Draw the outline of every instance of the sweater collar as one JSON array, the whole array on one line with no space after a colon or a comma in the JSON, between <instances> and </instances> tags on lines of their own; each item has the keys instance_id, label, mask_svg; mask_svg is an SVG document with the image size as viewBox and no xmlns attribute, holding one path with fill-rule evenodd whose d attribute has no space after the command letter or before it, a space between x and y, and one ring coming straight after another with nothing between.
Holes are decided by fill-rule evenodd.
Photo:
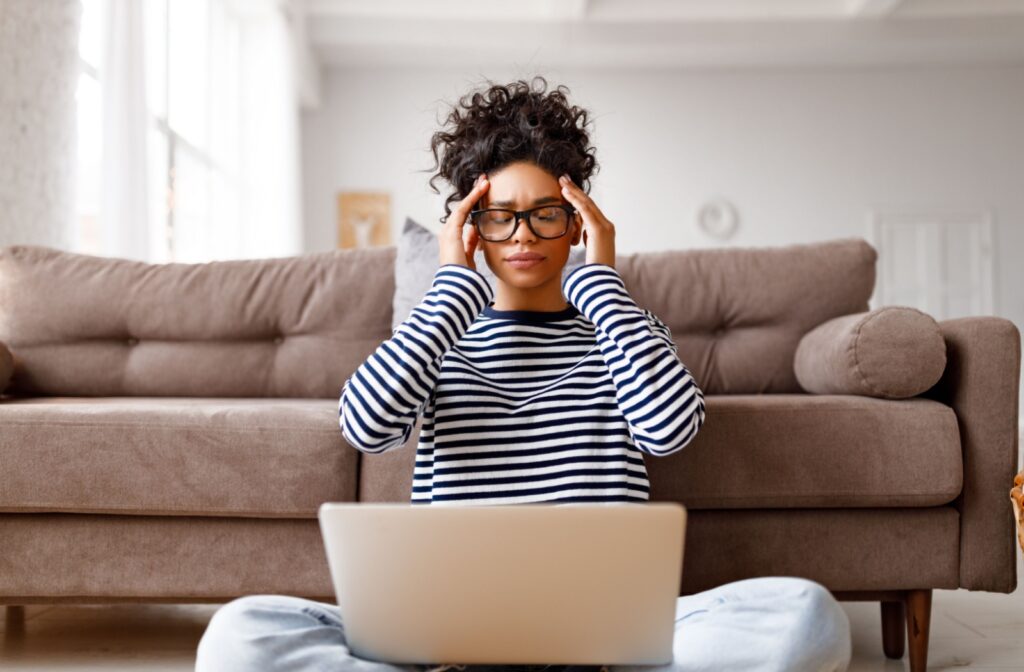
<instances>
[{"instance_id":1,"label":"sweater collar","mask_svg":"<svg viewBox=\"0 0 1024 672\"><path fill-rule=\"evenodd\" d=\"M493 308L493 300L483 310L481 314L490 318L510 320L529 323L542 323L566 320L576 317L579 313L578 309L570 303L565 309L557 311L513 310L500 310Z\"/></svg>"}]
</instances>

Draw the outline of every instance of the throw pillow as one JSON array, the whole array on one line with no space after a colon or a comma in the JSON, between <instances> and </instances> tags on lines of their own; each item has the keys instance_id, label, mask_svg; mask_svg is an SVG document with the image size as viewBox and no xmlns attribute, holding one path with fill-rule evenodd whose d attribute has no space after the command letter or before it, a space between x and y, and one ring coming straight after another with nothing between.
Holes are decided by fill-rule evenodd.
<instances>
[{"instance_id":1,"label":"throw pillow","mask_svg":"<svg viewBox=\"0 0 1024 672\"><path fill-rule=\"evenodd\" d=\"M945 342L937 322L929 315L915 308L904 306L887 306L870 311L836 317L818 326L803 336L797 347L794 364L796 379L807 392L822 394L849 394L896 399L916 396L936 385L945 370L946 352Z\"/></svg>"}]
</instances>

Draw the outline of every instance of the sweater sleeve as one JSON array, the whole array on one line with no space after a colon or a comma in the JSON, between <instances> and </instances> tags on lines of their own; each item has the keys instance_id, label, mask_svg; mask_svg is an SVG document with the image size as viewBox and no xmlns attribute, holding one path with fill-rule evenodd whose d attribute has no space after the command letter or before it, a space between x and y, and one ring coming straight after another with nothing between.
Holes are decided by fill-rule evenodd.
<instances>
[{"instance_id":1,"label":"sweater sleeve","mask_svg":"<svg viewBox=\"0 0 1024 672\"><path fill-rule=\"evenodd\" d=\"M346 442L364 453L379 453L404 445L434 392L443 357L460 339L493 297L493 291L485 277L476 270L457 264L444 264L434 273L431 287L423 299L393 331L391 338L381 343L343 385L338 405L339 425Z\"/></svg>"},{"instance_id":2,"label":"sweater sleeve","mask_svg":"<svg viewBox=\"0 0 1024 672\"><path fill-rule=\"evenodd\" d=\"M681 450L695 437L705 418L704 395L680 358L669 328L651 312L638 306L626 289L622 278L614 267L600 263L588 263L575 269L563 279L563 292L567 299L595 325L597 342L609 369L616 391L616 397L638 450L654 456L664 456Z\"/></svg>"}]
</instances>

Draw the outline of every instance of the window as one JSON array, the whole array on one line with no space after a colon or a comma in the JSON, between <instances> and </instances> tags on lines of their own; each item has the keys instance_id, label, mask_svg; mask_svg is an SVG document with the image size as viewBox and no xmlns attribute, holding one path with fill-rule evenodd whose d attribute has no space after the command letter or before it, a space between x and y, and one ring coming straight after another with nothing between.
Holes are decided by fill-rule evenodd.
<instances>
[{"instance_id":1,"label":"window","mask_svg":"<svg viewBox=\"0 0 1024 672\"><path fill-rule=\"evenodd\" d=\"M877 280L870 307L901 305L916 307L938 320L970 316L994 314L993 221L991 212L946 212L938 210L905 211L875 210L869 214L868 239L879 253Z\"/></svg>"},{"instance_id":2,"label":"window","mask_svg":"<svg viewBox=\"0 0 1024 672\"><path fill-rule=\"evenodd\" d=\"M77 157L76 213L76 249L84 253L100 254L102 246L99 222L102 133L102 113L100 79L100 68L102 40L103 0L83 0L79 44L79 61L80 71L76 92L77 114Z\"/></svg>"},{"instance_id":3,"label":"window","mask_svg":"<svg viewBox=\"0 0 1024 672\"><path fill-rule=\"evenodd\" d=\"M222 256L237 256L239 186L238 167L239 76L239 20L224 2L217 0L147 0L147 62L149 66L147 94L154 125L149 150L154 178L164 180L164 203L154 204L154 219L165 242L167 260L198 261L207 259L212 249Z\"/></svg>"},{"instance_id":4,"label":"window","mask_svg":"<svg viewBox=\"0 0 1024 672\"><path fill-rule=\"evenodd\" d=\"M148 261L207 261L211 256L232 257L240 251L239 218L239 61L239 21L224 0L143 0L145 96L147 112L146 168ZM79 150L78 250L89 253L104 254L100 215L102 190L101 175L117 173L104 170L102 152L103 104L103 50L105 39L106 0L84 0L80 46L82 73L79 80L78 101Z\"/></svg>"}]
</instances>

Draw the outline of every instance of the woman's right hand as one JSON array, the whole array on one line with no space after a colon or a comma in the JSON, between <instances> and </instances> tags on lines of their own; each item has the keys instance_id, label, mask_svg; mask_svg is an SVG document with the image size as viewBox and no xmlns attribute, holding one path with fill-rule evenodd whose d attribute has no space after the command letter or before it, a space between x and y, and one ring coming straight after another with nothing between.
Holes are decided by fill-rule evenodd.
<instances>
[{"instance_id":1,"label":"woman's right hand","mask_svg":"<svg viewBox=\"0 0 1024 672\"><path fill-rule=\"evenodd\" d=\"M486 173L482 173L477 179L472 190L454 208L443 225L439 235L440 259L440 265L451 264L460 264L476 271L474 256L479 237L476 228L471 225L467 225L470 212L489 186L489 182L486 178Z\"/></svg>"}]
</instances>

